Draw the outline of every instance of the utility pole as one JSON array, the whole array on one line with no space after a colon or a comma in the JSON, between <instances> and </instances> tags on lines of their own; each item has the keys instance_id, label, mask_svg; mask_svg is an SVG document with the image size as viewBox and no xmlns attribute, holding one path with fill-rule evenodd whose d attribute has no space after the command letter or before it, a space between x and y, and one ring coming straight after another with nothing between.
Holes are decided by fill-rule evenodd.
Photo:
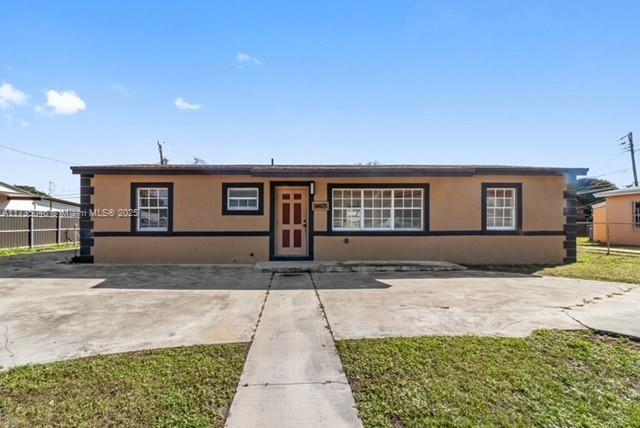
<instances>
[{"instance_id":1,"label":"utility pole","mask_svg":"<svg viewBox=\"0 0 640 428\"><path fill-rule=\"evenodd\" d=\"M160 159L160 163L161 165L165 165L169 162L167 160L163 155L163 148L162 144L164 144L157 141L157 143Z\"/></svg>"},{"instance_id":2,"label":"utility pole","mask_svg":"<svg viewBox=\"0 0 640 428\"><path fill-rule=\"evenodd\" d=\"M49 181L49 197L52 197L55 188L55 184L53 181ZM53 203L51 199L49 201L49 210L51 211L52 209L52 205Z\"/></svg>"},{"instance_id":3,"label":"utility pole","mask_svg":"<svg viewBox=\"0 0 640 428\"><path fill-rule=\"evenodd\" d=\"M624 151L630 152L631 156L632 166L634 178L634 184L637 188L639 184L638 180L635 157L635 150L633 140L633 135L631 131L626 135L619 139L622 140L627 139L620 144L626 149Z\"/></svg>"}]
</instances>

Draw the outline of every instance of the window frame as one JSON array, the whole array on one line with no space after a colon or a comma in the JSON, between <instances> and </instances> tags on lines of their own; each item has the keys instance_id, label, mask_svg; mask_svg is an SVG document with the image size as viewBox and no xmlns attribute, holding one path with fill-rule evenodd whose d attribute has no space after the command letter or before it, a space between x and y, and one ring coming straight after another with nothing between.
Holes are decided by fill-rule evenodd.
<instances>
[{"instance_id":1,"label":"window frame","mask_svg":"<svg viewBox=\"0 0 640 428\"><path fill-rule=\"evenodd\" d=\"M333 235L355 236L359 235L363 236L374 235L396 235L400 236L415 235L424 235L428 233L429 227L429 183L380 183L376 184L372 183L329 183L327 186L327 197L329 206L327 213L327 233ZM395 214L394 200L393 193L391 199L393 204L387 209L391 210L391 219L393 227L384 229L380 228L335 228L333 223L334 221L334 204L333 191L336 190L416 190L421 190L422 196L422 203L420 207L421 213L421 229L395 228L394 220ZM360 223L364 226L364 206L361 202L361 219Z\"/></svg>"},{"instance_id":2,"label":"window frame","mask_svg":"<svg viewBox=\"0 0 640 428\"><path fill-rule=\"evenodd\" d=\"M632 218L633 228L637 230L640 230L640 200L635 200L637 201L632 201Z\"/></svg>"},{"instance_id":3,"label":"window frame","mask_svg":"<svg viewBox=\"0 0 640 428\"><path fill-rule=\"evenodd\" d=\"M522 183L482 183L481 199L482 221L482 233L486 234L507 235L522 234L523 212L523 198ZM489 228L487 225L487 213L488 209L487 198L489 189L507 189L515 191L515 196L514 207L515 211L513 228Z\"/></svg>"},{"instance_id":4,"label":"window frame","mask_svg":"<svg viewBox=\"0 0 640 428\"><path fill-rule=\"evenodd\" d=\"M173 233L173 183L165 182L137 182L135 183L131 183L131 208L135 210L139 210L139 191L142 189L167 189L167 207L168 217L166 230L160 228L144 229L140 229L139 224L140 214L131 216L131 233L150 235L165 235Z\"/></svg>"},{"instance_id":5,"label":"window frame","mask_svg":"<svg viewBox=\"0 0 640 428\"><path fill-rule=\"evenodd\" d=\"M222 183L222 215L264 215L264 183L248 182L242 183ZM242 208L238 209L229 207L229 190L233 189L257 189L257 208L244 209Z\"/></svg>"}]
</instances>

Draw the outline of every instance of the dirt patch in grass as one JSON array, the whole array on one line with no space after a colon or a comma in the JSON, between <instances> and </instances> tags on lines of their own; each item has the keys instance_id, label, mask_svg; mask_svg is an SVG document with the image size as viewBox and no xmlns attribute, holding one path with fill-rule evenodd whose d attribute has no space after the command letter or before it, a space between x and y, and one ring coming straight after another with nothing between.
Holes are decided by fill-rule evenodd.
<instances>
[{"instance_id":1,"label":"dirt patch in grass","mask_svg":"<svg viewBox=\"0 0 640 428\"><path fill-rule=\"evenodd\" d=\"M338 349L364 424L369 427L442 426L640 426L640 345L625 339L600 336L592 333L543 330L523 339L468 336L456 337L432 337L339 341Z\"/></svg>"},{"instance_id":2,"label":"dirt patch in grass","mask_svg":"<svg viewBox=\"0 0 640 428\"><path fill-rule=\"evenodd\" d=\"M157 426L222 427L242 370L248 344L225 344L196 346L148 351L87 358L40 365L22 367L0 374L0 425L24 427L41 426Z\"/></svg>"}]
</instances>

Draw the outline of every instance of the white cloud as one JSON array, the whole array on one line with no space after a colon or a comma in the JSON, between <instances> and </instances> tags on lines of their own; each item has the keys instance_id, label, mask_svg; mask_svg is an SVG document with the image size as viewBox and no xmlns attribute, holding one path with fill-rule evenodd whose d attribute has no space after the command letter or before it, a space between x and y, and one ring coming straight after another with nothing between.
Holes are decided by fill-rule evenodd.
<instances>
[{"instance_id":1,"label":"white cloud","mask_svg":"<svg viewBox=\"0 0 640 428\"><path fill-rule=\"evenodd\" d=\"M262 62L256 57L250 55L246 53L238 52L236 55L237 62L241 64L246 63L251 63L257 66L261 66Z\"/></svg>"},{"instance_id":2,"label":"white cloud","mask_svg":"<svg viewBox=\"0 0 640 428\"><path fill-rule=\"evenodd\" d=\"M21 105L25 103L27 99L27 95L19 90L15 88L9 83L3 83L0 87L0 108L5 108L11 105Z\"/></svg>"},{"instance_id":3,"label":"white cloud","mask_svg":"<svg viewBox=\"0 0 640 428\"><path fill-rule=\"evenodd\" d=\"M21 126L26 128L30 126L30 123L28 121L24 120L23 119L20 123Z\"/></svg>"},{"instance_id":4,"label":"white cloud","mask_svg":"<svg viewBox=\"0 0 640 428\"><path fill-rule=\"evenodd\" d=\"M202 108L204 106L201 104L193 104L186 101L183 98L179 97L175 99L174 103L177 108L183 110L198 110Z\"/></svg>"},{"instance_id":5,"label":"white cloud","mask_svg":"<svg viewBox=\"0 0 640 428\"><path fill-rule=\"evenodd\" d=\"M50 90L46 92L47 97L47 101L46 105L51 108L51 113L61 115L72 115L86 109L86 103L73 91L63 91L59 92L55 90ZM36 112L43 112L44 108L40 106L36 107Z\"/></svg>"}]
</instances>

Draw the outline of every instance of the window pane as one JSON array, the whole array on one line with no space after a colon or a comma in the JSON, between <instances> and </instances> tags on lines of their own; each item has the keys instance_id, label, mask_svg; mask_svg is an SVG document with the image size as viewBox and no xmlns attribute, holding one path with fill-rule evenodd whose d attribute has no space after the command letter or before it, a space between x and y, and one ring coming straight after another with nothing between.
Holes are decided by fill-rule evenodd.
<instances>
[{"instance_id":1,"label":"window pane","mask_svg":"<svg viewBox=\"0 0 640 428\"><path fill-rule=\"evenodd\" d=\"M232 198L257 198L258 196L258 189L229 189L229 197Z\"/></svg>"},{"instance_id":2,"label":"window pane","mask_svg":"<svg viewBox=\"0 0 640 428\"><path fill-rule=\"evenodd\" d=\"M413 229L418 230L422 228L422 210L423 202L421 189L334 189L332 194L333 224L333 228L374 230ZM344 199L339 198L338 195L343 195Z\"/></svg>"},{"instance_id":3,"label":"window pane","mask_svg":"<svg viewBox=\"0 0 640 428\"><path fill-rule=\"evenodd\" d=\"M515 189L509 188L499 189L501 188L494 188L492 189L487 189L486 209L487 221L487 228L498 230L515 230Z\"/></svg>"}]
</instances>

